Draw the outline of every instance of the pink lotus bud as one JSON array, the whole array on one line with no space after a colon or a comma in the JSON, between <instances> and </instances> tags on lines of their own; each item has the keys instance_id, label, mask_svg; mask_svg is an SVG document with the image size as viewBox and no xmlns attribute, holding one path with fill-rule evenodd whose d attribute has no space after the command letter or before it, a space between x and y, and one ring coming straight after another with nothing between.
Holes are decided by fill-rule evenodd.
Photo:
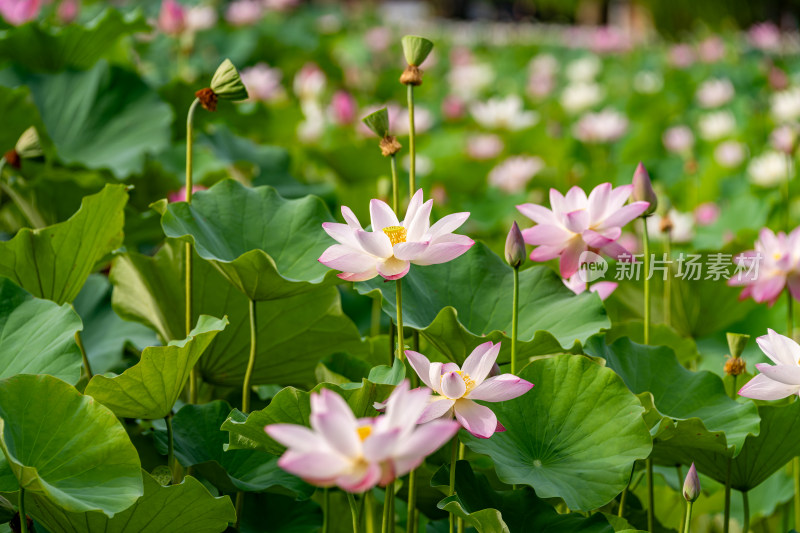
<instances>
[{"instance_id":1,"label":"pink lotus bud","mask_svg":"<svg viewBox=\"0 0 800 533\"><path fill-rule=\"evenodd\" d=\"M712 202L707 202L697 206L694 212L695 218L698 225L703 226L711 225L719 218L720 212L719 206Z\"/></svg>"},{"instance_id":2,"label":"pink lotus bud","mask_svg":"<svg viewBox=\"0 0 800 533\"><path fill-rule=\"evenodd\" d=\"M172 192L168 194L168 202L172 203L177 202L185 201L186 197L186 187L184 186L178 191ZM206 190L207 187L200 185L193 185L192 190L193 195L196 191Z\"/></svg>"},{"instance_id":3,"label":"pink lotus bud","mask_svg":"<svg viewBox=\"0 0 800 533\"><path fill-rule=\"evenodd\" d=\"M176 35L181 33L185 28L185 10L181 4L174 0L163 0L161 6L158 21L158 28L164 33L171 35Z\"/></svg>"},{"instance_id":4,"label":"pink lotus bud","mask_svg":"<svg viewBox=\"0 0 800 533\"><path fill-rule=\"evenodd\" d=\"M355 100L351 94L345 91L340 90L335 93L332 98L331 107L332 115L335 122L340 125L344 125L352 123L355 120L357 112L357 105Z\"/></svg>"},{"instance_id":5,"label":"pink lotus bud","mask_svg":"<svg viewBox=\"0 0 800 533\"><path fill-rule=\"evenodd\" d=\"M12 25L18 26L34 19L38 16L41 8L41 4L40 0L0 0L0 14L5 21Z\"/></svg>"},{"instance_id":6,"label":"pink lotus bud","mask_svg":"<svg viewBox=\"0 0 800 533\"><path fill-rule=\"evenodd\" d=\"M787 89L789 85L788 75L780 68L772 65L769 70L768 77L768 81L770 86L773 90L780 91Z\"/></svg>"},{"instance_id":7,"label":"pink lotus bud","mask_svg":"<svg viewBox=\"0 0 800 533\"><path fill-rule=\"evenodd\" d=\"M57 11L57 17L62 24L67 24L72 22L77 18L80 8L80 0L62 0L59 5Z\"/></svg>"},{"instance_id":8,"label":"pink lotus bud","mask_svg":"<svg viewBox=\"0 0 800 533\"><path fill-rule=\"evenodd\" d=\"M683 487L683 493L684 497L687 501L692 503L698 499L701 489L698 475L694 464L693 462L686 477Z\"/></svg>"},{"instance_id":9,"label":"pink lotus bud","mask_svg":"<svg viewBox=\"0 0 800 533\"><path fill-rule=\"evenodd\" d=\"M527 256L524 239L517 223L514 222L507 236L505 247L505 258L508 264L517 270L525 261Z\"/></svg>"},{"instance_id":10,"label":"pink lotus bud","mask_svg":"<svg viewBox=\"0 0 800 533\"><path fill-rule=\"evenodd\" d=\"M466 113L466 106L462 99L454 95L448 95L443 99L442 106L442 113L446 120L457 120L463 117Z\"/></svg>"},{"instance_id":11,"label":"pink lotus bud","mask_svg":"<svg viewBox=\"0 0 800 533\"><path fill-rule=\"evenodd\" d=\"M644 201L649 202L649 206L641 216L646 217L655 212L658 204L656 195L653 189L649 174L640 161L633 176L633 188L632 199L635 201Z\"/></svg>"},{"instance_id":12,"label":"pink lotus bud","mask_svg":"<svg viewBox=\"0 0 800 533\"><path fill-rule=\"evenodd\" d=\"M225 18L228 23L234 26L245 26L254 24L261 19L263 12L263 8L260 2L253 0L236 0L228 4L225 14Z\"/></svg>"}]
</instances>

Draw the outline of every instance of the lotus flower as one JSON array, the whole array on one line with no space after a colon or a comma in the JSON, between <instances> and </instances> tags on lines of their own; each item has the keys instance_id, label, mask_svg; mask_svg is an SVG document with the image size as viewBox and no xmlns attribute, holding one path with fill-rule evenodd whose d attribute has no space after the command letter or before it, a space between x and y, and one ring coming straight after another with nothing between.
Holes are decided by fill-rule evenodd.
<instances>
[{"instance_id":1,"label":"lotus flower","mask_svg":"<svg viewBox=\"0 0 800 533\"><path fill-rule=\"evenodd\" d=\"M784 288L788 287L794 299L800 299L800 226L787 235L782 232L775 234L768 228L762 228L754 250L745 252L736 257L736 262L741 268L727 281L730 286L744 286L740 299L752 297L756 302L774 304Z\"/></svg>"},{"instance_id":2,"label":"lotus flower","mask_svg":"<svg viewBox=\"0 0 800 533\"><path fill-rule=\"evenodd\" d=\"M748 165L747 170L750 180L755 184L764 187L774 187L786 181L788 175L786 158L784 154L779 152L771 150L751 159Z\"/></svg>"},{"instance_id":3,"label":"lotus flower","mask_svg":"<svg viewBox=\"0 0 800 533\"><path fill-rule=\"evenodd\" d=\"M535 385L512 374L504 374L488 377L494 366L500 349L500 343L487 342L476 347L460 367L454 363L431 362L422 354L409 350L404 351L408 360L422 382L438 394L432 397L419 422L423 423L443 417L450 418L454 414L460 425L476 437L489 438L497 431L505 431L492 410L473 401L478 400L489 402L507 401L522 395Z\"/></svg>"},{"instance_id":4,"label":"lotus flower","mask_svg":"<svg viewBox=\"0 0 800 533\"><path fill-rule=\"evenodd\" d=\"M429 222L433 201L424 202L421 188L414 195L408 207L405 219L400 223L394 212L384 201L373 199L370 203L371 231L364 230L353 212L347 206L342 206L342 213L347 224L323 223L324 230L340 244L331 245L318 260L332 269L343 271L337 276L348 281L364 281L379 275L388 280L400 279L408 273L411 263L418 265L427 265L443 263L458 257L467 251L475 242L468 237L452 233L470 217L468 212L455 213L446 216L431 226Z\"/></svg>"},{"instance_id":5,"label":"lotus flower","mask_svg":"<svg viewBox=\"0 0 800 533\"><path fill-rule=\"evenodd\" d=\"M738 394L745 397L761 400L773 400L785 398L794 394L800 394L800 345L791 339L768 328L768 334L757 338L757 342L762 351L774 362L774 366L766 363L756 364L756 368L761 372L739 390Z\"/></svg>"},{"instance_id":6,"label":"lotus flower","mask_svg":"<svg viewBox=\"0 0 800 533\"><path fill-rule=\"evenodd\" d=\"M180 34L185 28L185 19L186 15L185 8L178 2L174 0L163 0L161 6L158 19L158 26L160 30L166 34L173 35Z\"/></svg>"},{"instance_id":7,"label":"lotus flower","mask_svg":"<svg viewBox=\"0 0 800 533\"><path fill-rule=\"evenodd\" d=\"M518 210L538 224L522 231L525 242L538 247L531 252L530 257L533 261L545 261L560 257L560 273L563 278L569 279L578 271L581 253L588 250L603 253L613 258L622 259L630 255L626 249L618 243L622 226L638 217L648 209L648 202L640 201L625 205L633 190L632 184L613 188L609 182L598 186L588 195L576 185L564 197L555 189L550 190L551 209L531 203L517 205Z\"/></svg>"},{"instance_id":8,"label":"lotus flower","mask_svg":"<svg viewBox=\"0 0 800 533\"><path fill-rule=\"evenodd\" d=\"M582 277L580 273L577 273L570 278L562 280L565 285L577 295L583 293L588 289L590 292L598 294L601 300L605 300L618 288L618 283L614 282L606 281L597 282L589 286L587 282Z\"/></svg>"},{"instance_id":9,"label":"lotus flower","mask_svg":"<svg viewBox=\"0 0 800 533\"><path fill-rule=\"evenodd\" d=\"M14 25L20 25L35 19L39 14L41 7L41 0L0 0L0 14L7 23Z\"/></svg>"},{"instance_id":10,"label":"lotus flower","mask_svg":"<svg viewBox=\"0 0 800 533\"><path fill-rule=\"evenodd\" d=\"M420 465L426 456L432 453L454 436L460 424L449 420L438 420L418 426L417 422L428 404L430 392L422 389L409 390L409 382L405 381L396 387L387 401L385 416L357 419L342 397L327 389L323 389L320 394L311 393L311 428L292 424L275 424L264 427L268 435L289 448L277 462L280 467L314 485L325 487L335 486L352 493L364 492L379 484L385 485Z\"/></svg>"}]
</instances>

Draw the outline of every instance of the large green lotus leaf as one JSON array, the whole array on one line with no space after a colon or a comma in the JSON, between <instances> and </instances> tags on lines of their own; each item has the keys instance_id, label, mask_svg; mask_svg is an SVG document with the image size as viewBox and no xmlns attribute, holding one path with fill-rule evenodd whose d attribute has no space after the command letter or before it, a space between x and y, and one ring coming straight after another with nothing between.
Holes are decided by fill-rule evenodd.
<instances>
[{"instance_id":1,"label":"large green lotus leaf","mask_svg":"<svg viewBox=\"0 0 800 533\"><path fill-rule=\"evenodd\" d=\"M38 298L45 298L60 304L73 301L98 261L122 244L124 217L123 210L128 198L125 185L107 185L99 193L85 197L78 212L65 222L34 230L24 228L10 241L0 242L0 275L8 278Z\"/></svg>"},{"instance_id":2,"label":"large green lotus leaf","mask_svg":"<svg viewBox=\"0 0 800 533\"><path fill-rule=\"evenodd\" d=\"M123 36L137 32L145 32L149 30L149 26L139 10L124 15L116 9L107 8L95 18L84 25L72 24L59 28L38 23L26 24L0 31L0 56L6 61L19 65L23 65L29 70L54 72L67 68L87 69L94 65L96 61L108 53Z\"/></svg>"},{"instance_id":3,"label":"large green lotus leaf","mask_svg":"<svg viewBox=\"0 0 800 533\"><path fill-rule=\"evenodd\" d=\"M109 409L87 396L81 394L72 386L51 376L43 375L19 375L0 382L0 417L3 421L3 436L0 446L7 462L19 483L27 492L39 494L66 511L75 512L98 511L110 516L129 508L143 493L139 456L122 425Z\"/></svg>"},{"instance_id":4,"label":"large green lotus leaf","mask_svg":"<svg viewBox=\"0 0 800 533\"><path fill-rule=\"evenodd\" d=\"M310 393L291 387L286 387L276 394L268 406L261 410L246 415L234 409L220 428L230 433L228 449L252 449L264 451L276 455L281 455L286 448L269 437L263 429L267 424L286 423L309 426L310 411ZM312 392L317 392L322 388L328 388L343 396L350 406L357 418L378 416L373 403L386 401L394 386L376 384L364 379L361 384L350 384L339 386L327 383L323 383L314 388Z\"/></svg>"},{"instance_id":5,"label":"large green lotus leaf","mask_svg":"<svg viewBox=\"0 0 800 533\"><path fill-rule=\"evenodd\" d=\"M747 491L759 485L794 457L800 455L800 402L796 401L787 405L758 405L758 414L761 419L760 434L746 437L740 453L731 460L731 487L741 491ZM694 462L699 471L722 483L726 481L729 454L694 444L690 437L674 442L669 440L656 447L653 456L664 462L690 464Z\"/></svg>"},{"instance_id":6,"label":"large green lotus leaf","mask_svg":"<svg viewBox=\"0 0 800 533\"><path fill-rule=\"evenodd\" d=\"M146 155L159 152L169 145L173 113L171 108L135 74L117 67L112 67L102 59L90 71L65 71L54 74L17 74L16 84L29 87L46 129L60 159L69 164L77 163L93 169L109 169L118 180L142 171Z\"/></svg>"},{"instance_id":7,"label":"large green lotus leaf","mask_svg":"<svg viewBox=\"0 0 800 533\"><path fill-rule=\"evenodd\" d=\"M224 448L228 441L228 433L220 429L231 411L230 405L223 401L219 400L201 405L185 405L173 418L175 456L184 467L193 466L198 473L210 481L220 490L225 492L248 491L263 491L277 486L287 488L292 494L308 498L314 492L314 488L296 477L286 472L277 466L278 457L261 451L238 449L225 451ZM167 452L166 432L157 432L156 438L161 451Z\"/></svg>"},{"instance_id":8,"label":"large green lotus leaf","mask_svg":"<svg viewBox=\"0 0 800 533\"><path fill-rule=\"evenodd\" d=\"M74 385L80 378L82 361L80 351L75 341L75 334L82 329L81 320L69 304L58 305L50 301L35 298L6 278L0 278L0 380L19 374L48 374Z\"/></svg>"},{"instance_id":9,"label":"large green lotus leaf","mask_svg":"<svg viewBox=\"0 0 800 533\"><path fill-rule=\"evenodd\" d=\"M187 476L179 485L163 486L143 470L144 494L134 505L110 518L99 512L74 513L66 511L39 495L32 494L26 498L26 512L52 533L182 533L222 533L235 518L235 510L229 497L214 497L195 477Z\"/></svg>"},{"instance_id":10,"label":"large green lotus leaf","mask_svg":"<svg viewBox=\"0 0 800 533\"><path fill-rule=\"evenodd\" d=\"M643 409L639 401L612 370L600 366L583 355L558 355L532 362L520 372L520 376L535 385L531 391L516 399L491 405L499 420L507 430L488 439L480 439L462 432L461 438L472 451L489 455L493 459L500 479L506 483L531 485L541 498L561 497L570 509L587 511L605 505L624 489L628 482L633 461L648 457L652 448L652 440L642 417Z\"/></svg>"},{"instance_id":11,"label":"large green lotus leaf","mask_svg":"<svg viewBox=\"0 0 800 533\"><path fill-rule=\"evenodd\" d=\"M626 338L620 338L608 346L601 335L589 340L585 348L589 354L606 359L607 365L620 375L630 390L636 394L651 393L656 411L653 419L647 416L658 447L659 441L666 441L678 434L693 435L688 431L696 431L694 437L721 451L726 450L735 457L741 450L743 442L748 435L757 435L759 431L759 419L756 407L752 402L738 403L726 395L722 379L710 372L692 372L681 366L671 348L639 345ZM686 430L679 427L691 421Z\"/></svg>"},{"instance_id":12,"label":"large green lotus leaf","mask_svg":"<svg viewBox=\"0 0 800 533\"><path fill-rule=\"evenodd\" d=\"M315 367L322 358L335 352L346 352L358 356L366 355L370 349L370 344L362 340L356 326L342 311L338 291L335 287L325 287L279 300L258 302L256 308L258 331L257 356L252 378L253 384L286 384L305 385L315 382ZM165 339L183 338L184 334L183 243L171 240L153 258L129 252L115 259L110 278L115 287L112 299L115 310L123 318L145 324L157 331ZM211 265L195 256L193 292L195 318L200 313L229 317L230 325L215 340L197 364L204 381L222 385L237 386L242 383L250 349L248 300Z\"/></svg>"},{"instance_id":13,"label":"large green lotus leaf","mask_svg":"<svg viewBox=\"0 0 800 533\"><path fill-rule=\"evenodd\" d=\"M322 223L333 220L321 199L312 196L291 200L284 199L271 187L249 188L232 179L225 179L209 189L195 194L191 205L183 202L169 204L162 218L162 227L168 237L185 239L194 243L198 254L216 267L248 298L258 301L278 299L312 290L323 284L329 284L338 279L335 272L318 262L318 258L333 241L322 228Z\"/></svg>"},{"instance_id":14,"label":"large green lotus leaf","mask_svg":"<svg viewBox=\"0 0 800 533\"><path fill-rule=\"evenodd\" d=\"M697 344L692 338L682 336L673 328L665 324L651 324L650 331L650 345L659 346L667 346L672 348L679 361L685 363L699 358ZM626 337L637 343L644 343L644 321L631 320L622 323L613 325L606 334L606 341L609 345L619 338Z\"/></svg>"},{"instance_id":15,"label":"large green lotus leaf","mask_svg":"<svg viewBox=\"0 0 800 533\"><path fill-rule=\"evenodd\" d=\"M469 463L465 461L458 461L456 466L455 485L456 495L440 500L438 507L463 518L467 524L473 527L480 533L523 533L533 531L544 533L554 533L563 531L593 533L613 533L614 529L600 512L588 518L576 513L559 514L552 506L541 500L528 488L511 491L496 491L492 488L484 475L474 473ZM443 466L434 475L431 483L435 485L449 485L449 472L447 466Z\"/></svg>"},{"instance_id":16,"label":"large green lotus leaf","mask_svg":"<svg viewBox=\"0 0 800 533\"><path fill-rule=\"evenodd\" d=\"M478 242L463 256L445 264L428 266L412 266L411 271L403 279L403 325L418 329L443 355L460 364L476 346L488 340L503 343L499 358L502 363L510 361L510 338L512 315L513 269L482 243ZM562 352L609 325L601 300L593 293L573 294L552 270L542 265L520 271L520 296L518 342L518 358L523 361L531 356ZM354 285L363 295L379 290L383 297L383 310L393 318L396 314L395 283L385 283L380 277Z\"/></svg>"},{"instance_id":17,"label":"large green lotus leaf","mask_svg":"<svg viewBox=\"0 0 800 533\"><path fill-rule=\"evenodd\" d=\"M117 377L108 377L101 375L94 376L87 386L85 393L108 407L119 417L151 419L162 418L170 413L184 386L193 368L203 353L219 332L225 329L228 323L227 318L219 319L201 314L196 326L187 338L179 341L172 341L166 346L147 347L142 353L140 361Z\"/></svg>"}]
</instances>

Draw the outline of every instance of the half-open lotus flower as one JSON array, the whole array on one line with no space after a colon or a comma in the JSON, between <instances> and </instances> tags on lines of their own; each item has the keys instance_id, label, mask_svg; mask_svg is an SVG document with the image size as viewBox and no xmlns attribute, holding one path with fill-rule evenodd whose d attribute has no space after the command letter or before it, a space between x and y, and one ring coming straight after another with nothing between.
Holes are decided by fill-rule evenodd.
<instances>
[{"instance_id":1,"label":"half-open lotus flower","mask_svg":"<svg viewBox=\"0 0 800 533\"><path fill-rule=\"evenodd\" d=\"M766 227L762 229L755 244L755 249L736 256L737 270L728 280L728 285L745 287L740 295L740 299L751 297L757 302L772 305L777 300L784 288L788 288L794 298L800 300L800 226L787 235L782 232L776 234Z\"/></svg>"},{"instance_id":2,"label":"half-open lotus flower","mask_svg":"<svg viewBox=\"0 0 800 533\"><path fill-rule=\"evenodd\" d=\"M337 276L348 281L364 281L379 275L388 280L400 279L407 274L411 264L428 265L443 263L458 257L467 251L475 242L467 236L451 233L464 223L469 216L468 212L449 214L430 226L430 216L433 200L424 201L421 188L414 195L408 207L405 219L401 223L390 207L381 200L373 199L370 203L371 231L364 230L353 212L347 206L342 206L342 213L346 223L323 223L324 230L340 244L331 245L318 260L332 269L343 271Z\"/></svg>"},{"instance_id":3,"label":"half-open lotus flower","mask_svg":"<svg viewBox=\"0 0 800 533\"><path fill-rule=\"evenodd\" d=\"M433 390L437 395L432 396L429 404L419 421L422 424L442 417L451 418L454 414L460 425L475 436L481 438L489 438L497 431L505 431L491 409L473 401L497 402L511 400L529 391L535 385L512 374L504 374L488 377L494 366L500 349L500 343L486 342L476 347L461 367L453 363L430 362L423 354L409 350L405 352L409 361L422 382Z\"/></svg>"},{"instance_id":4,"label":"half-open lotus flower","mask_svg":"<svg viewBox=\"0 0 800 533\"><path fill-rule=\"evenodd\" d=\"M757 338L757 342L762 351L773 361L775 365L764 363L754 365L761 372L739 390L739 395L750 398L761 400L775 400L785 398L791 395L800 394L800 345L791 339L768 328L768 334Z\"/></svg>"},{"instance_id":5,"label":"half-open lotus flower","mask_svg":"<svg viewBox=\"0 0 800 533\"><path fill-rule=\"evenodd\" d=\"M588 196L580 187L573 187L564 195L552 188L550 192L551 209L531 203L516 206L521 213L538 224L522 231L526 243L537 246L529 255L532 261L546 261L560 257L560 275L567 280L579 270L580 256L585 251L602 252L610 257L621 260L630 258L629 252L617 242L622 232L622 227L645 212L649 205L647 201L638 201L625 205L633 190L633 185L626 185L615 188L609 182L597 186Z\"/></svg>"},{"instance_id":6,"label":"half-open lotus flower","mask_svg":"<svg viewBox=\"0 0 800 533\"><path fill-rule=\"evenodd\" d=\"M429 400L430 392L423 389L409 390L409 382L405 381L396 387L386 403L386 414L378 417L357 419L343 398L327 389L311 396L310 428L291 424L274 424L265 427L265 431L274 439L289 448L277 462L280 467L312 484L323 487L336 486L353 493L363 492L379 484L385 485L420 465L424 458L438 449L458 431L459 423L449 420L438 420L422 425L416 425Z\"/></svg>"}]
</instances>

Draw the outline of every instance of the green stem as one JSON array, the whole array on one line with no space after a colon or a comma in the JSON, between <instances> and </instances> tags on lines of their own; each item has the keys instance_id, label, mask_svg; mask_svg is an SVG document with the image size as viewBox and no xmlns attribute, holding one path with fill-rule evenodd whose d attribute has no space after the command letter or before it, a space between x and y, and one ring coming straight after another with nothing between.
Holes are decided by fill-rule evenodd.
<instances>
[{"instance_id":1,"label":"green stem","mask_svg":"<svg viewBox=\"0 0 800 533\"><path fill-rule=\"evenodd\" d=\"M323 488L323 522L322 533L329 533L330 529L330 493L328 488Z\"/></svg>"},{"instance_id":2,"label":"green stem","mask_svg":"<svg viewBox=\"0 0 800 533\"><path fill-rule=\"evenodd\" d=\"M449 490L448 495L452 497L455 493L455 483L458 448L458 440L455 436L452 441L451 450L450 475L449 478ZM455 533L455 515L451 513L449 516L449 533Z\"/></svg>"},{"instance_id":3,"label":"green stem","mask_svg":"<svg viewBox=\"0 0 800 533\"><path fill-rule=\"evenodd\" d=\"M251 379L255 363L257 346L256 327L257 322L256 313L256 302L252 298L249 302L250 320L250 352L243 385L242 394L242 412L246 415L249 411Z\"/></svg>"},{"instance_id":4,"label":"green stem","mask_svg":"<svg viewBox=\"0 0 800 533\"><path fill-rule=\"evenodd\" d=\"M794 339L793 338L794 330L793 307L793 297L787 286L786 292L787 300L787 337Z\"/></svg>"},{"instance_id":5,"label":"green stem","mask_svg":"<svg viewBox=\"0 0 800 533\"><path fill-rule=\"evenodd\" d=\"M381 304L381 298L374 298L372 304L371 314L371 318L370 337L377 337L380 333Z\"/></svg>"},{"instance_id":6,"label":"green stem","mask_svg":"<svg viewBox=\"0 0 800 533\"><path fill-rule=\"evenodd\" d=\"M21 486L19 492L18 509L20 520L20 529L21 533L28 533L27 522L27 516L25 510L25 501L24 503L25 489Z\"/></svg>"},{"instance_id":7,"label":"green stem","mask_svg":"<svg viewBox=\"0 0 800 533\"><path fill-rule=\"evenodd\" d=\"M396 280L397 327L397 353L396 357L402 362L404 359L404 343L403 328L402 305L402 278Z\"/></svg>"},{"instance_id":8,"label":"green stem","mask_svg":"<svg viewBox=\"0 0 800 533\"><path fill-rule=\"evenodd\" d=\"M643 232L642 236L644 260L644 344L649 346L650 340L650 309L651 305L650 286L649 272L650 270L650 262L649 237L647 229L646 218L643 218Z\"/></svg>"},{"instance_id":9,"label":"green stem","mask_svg":"<svg viewBox=\"0 0 800 533\"><path fill-rule=\"evenodd\" d=\"M684 501L682 487L684 480L680 463L676 467L677 477L678 485L677 483L678 489L677 496L680 502ZM685 523L686 519L687 510L684 506L682 517L681 520L681 524Z\"/></svg>"},{"instance_id":10,"label":"green stem","mask_svg":"<svg viewBox=\"0 0 800 533\"><path fill-rule=\"evenodd\" d=\"M236 495L235 507L236 521L234 527L236 531L240 531L240 526L245 492L239 491Z\"/></svg>"},{"instance_id":11,"label":"green stem","mask_svg":"<svg viewBox=\"0 0 800 533\"><path fill-rule=\"evenodd\" d=\"M749 498L747 490L742 492L742 497L744 516L744 522L743 526L742 533L748 533L750 529L750 517Z\"/></svg>"},{"instance_id":12,"label":"green stem","mask_svg":"<svg viewBox=\"0 0 800 533\"><path fill-rule=\"evenodd\" d=\"M373 511L372 490L368 490L364 495L365 520L366 524L366 533L374 533L374 522Z\"/></svg>"},{"instance_id":13,"label":"green stem","mask_svg":"<svg viewBox=\"0 0 800 533\"><path fill-rule=\"evenodd\" d=\"M693 503L691 502L687 502L686 513L686 517L683 530L683 533L689 533L691 520L692 508Z\"/></svg>"},{"instance_id":14,"label":"green stem","mask_svg":"<svg viewBox=\"0 0 800 533\"><path fill-rule=\"evenodd\" d=\"M732 460L731 457L728 457L727 462L727 470L725 487L724 508L724 514L723 533L729 533L730 519L730 502L731 480L731 464Z\"/></svg>"},{"instance_id":15,"label":"green stem","mask_svg":"<svg viewBox=\"0 0 800 533\"><path fill-rule=\"evenodd\" d=\"M399 185L397 171L396 155L392 154L391 159L392 187L392 204L395 214L399 213Z\"/></svg>"},{"instance_id":16,"label":"green stem","mask_svg":"<svg viewBox=\"0 0 800 533\"><path fill-rule=\"evenodd\" d=\"M794 495L795 529L800 531L800 457L794 457L793 460Z\"/></svg>"},{"instance_id":17,"label":"green stem","mask_svg":"<svg viewBox=\"0 0 800 533\"><path fill-rule=\"evenodd\" d=\"M622 517L624 516L624 512L628 491L628 487L627 484L625 488L624 488L620 498L620 502L618 511L617 515L618 517Z\"/></svg>"},{"instance_id":18,"label":"green stem","mask_svg":"<svg viewBox=\"0 0 800 533\"><path fill-rule=\"evenodd\" d=\"M389 533L395 533L395 529L396 503L396 499L395 497L398 487L399 480L395 480L395 481L391 483L392 489L391 491L392 497L390 501L390 520L388 525L388 529Z\"/></svg>"},{"instance_id":19,"label":"green stem","mask_svg":"<svg viewBox=\"0 0 800 533\"><path fill-rule=\"evenodd\" d=\"M792 161L791 156L787 154L785 157L786 169L786 181L784 191L784 200L785 204L784 219L784 230L788 233L790 229L790 203L791 199L790 190L790 180L792 176Z\"/></svg>"},{"instance_id":20,"label":"green stem","mask_svg":"<svg viewBox=\"0 0 800 533\"><path fill-rule=\"evenodd\" d=\"M353 529L353 533L359 533L360 518L357 504L355 499L355 495L347 491L347 497L351 512Z\"/></svg>"},{"instance_id":21,"label":"green stem","mask_svg":"<svg viewBox=\"0 0 800 533\"><path fill-rule=\"evenodd\" d=\"M193 186L192 170L193 166L193 124L195 112L201 101L196 97L190 106L187 116L186 151L185 202L191 203ZM185 242L185 331L187 338L192 329L193 301L192 294L193 262L192 247L191 243ZM197 403L198 395L198 372L194 366L190 374L189 393L189 403Z\"/></svg>"},{"instance_id":22,"label":"green stem","mask_svg":"<svg viewBox=\"0 0 800 533\"><path fill-rule=\"evenodd\" d=\"M166 423L167 433L168 452L167 457L167 465L170 470L172 483L176 482L175 470L173 465L174 461L174 436L172 423L171 419L172 415L171 413L164 417Z\"/></svg>"},{"instance_id":23,"label":"green stem","mask_svg":"<svg viewBox=\"0 0 800 533\"><path fill-rule=\"evenodd\" d=\"M412 197L416 190L415 177L415 131L414 108L414 86L410 84L407 87L407 94L409 114L409 151L410 155L409 176L409 195Z\"/></svg>"},{"instance_id":24,"label":"green stem","mask_svg":"<svg viewBox=\"0 0 800 533\"><path fill-rule=\"evenodd\" d=\"M392 503L394 499L394 491L395 485L392 483L386 486L385 499L383 509L382 525L381 529L382 533L389 533L393 525L394 518L393 507Z\"/></svg>"},{"instance_id":25,"label":"green stem","mask_svg":"<svg viewBox=\"0 0 800 533\"><path fill-rule=\"evenodd\" d=\"M39 214L32 205L7 184L3 182L0 182L0 189L7 194L18 208L29 221L33 228L39 228L44 227L47 225L43 218Z\"/></svg>"},{"instance_id":26,"label":"green stem","mask_svg":"<svg viewBox=\"0 0 800 533\"><path fill-rule=\"evenodd\" d=\"M406 529L407 533L413 533L415 522L416 492L416 470L412 470L409 474L408 489L408 501L407 512Z\"/></svg>"},{"instance_id":27,"label":"green stem","mask_svg":"<svg viewBox=\"0 0 800 533\"><path fill-rule=\"evenodd\" d=\"M518 318L519 294L519 267L516 267L512 270L514 271L513 284L513 296L512 319L511 355L511 374L516 374L517 365L516 364L516 346L517 340Z\"/></svg>"},{"instance_id":28,"label":"green stem","mask_svg":"<svg viewBox=\"0 0 800 533\"><path fill-rule=\"evenodd\" d=\"M646 461L647 480L648 490L648 509L647 514L648 532L651 533L655 531L654 527L655 521L655 511L654 507L655 503L654 496L654 487L653 464L652 458L648 457Z\"/></svg>"},{"instance_id":29,"label":"green stem","mask_svg":"<svg viewBox=\"0 0 800 533\"><path fill-rule=\"evenodd\" d=\"M664 286L663 302L664 308L663 310L664 314L664 323L671 326L671 288L672 278L671 255L671 234L667 233L665 241L665 249L666 259L668 267L668 271Z\"/></svg>"},{"instance_id":30,"label":"green stem","mask_svg":"<svg viewBox=\"0 0 800 533\"><path fill-rule=\"evenodd\" d=\"M76 330L75 336L75 340L78 347L81 353L83 363L88 379L91 380L93 375L90 363L86 352L85 347L82 341L81 332Z\"/></svg>"}]
</instances>

